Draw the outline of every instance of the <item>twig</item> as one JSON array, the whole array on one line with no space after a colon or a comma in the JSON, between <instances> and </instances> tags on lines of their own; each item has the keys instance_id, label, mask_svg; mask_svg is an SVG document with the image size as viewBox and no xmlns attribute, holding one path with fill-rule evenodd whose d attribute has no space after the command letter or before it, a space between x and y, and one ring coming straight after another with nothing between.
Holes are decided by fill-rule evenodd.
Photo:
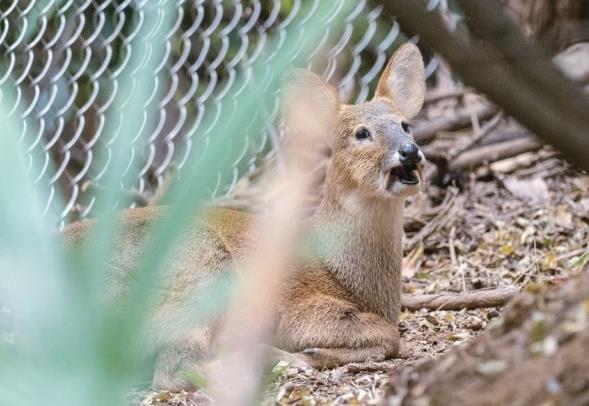
<instances>
[{"instance_id":1,"label":"twig","mask_svg":"<svg viewBox=\"0 0 589 406\"><path fill-rule=\"evenodd\" d=\"M478 132L475 132L474 136L470 139L468 144L463 147L458 149L450 154L448 159L452 160L464 152L471 149L478 144L494 130L502 121L503 117L503 113L500 111L490 120L486 123L483 126Z\"/></svg>"},{"instance_id":2,"label":"twig","mask_svg":"<svg viewBox=\"0 0 589 406\"><path fill-rule=\"evenodd\" d=\"M452 217L449 213L457 200L457 191L454 189L450 189L444 200L440 205L441 206L435 217L433 218L422 228L410 238L406 240L404 249L411 250L422 240L429 235L442 224Z\"/></svg>"},{"instance_id":3,"label":"twig","mask_svg":"<svg viewBox=\"0 0 589 406\"><path fill-rule=\"evenodd\" d=\"M368 363L354 363L346 365L347 372L352 374L365 373L385 372L389 372L393 370L394 366L384 363L370 362Z\"/></svg>"},{"instance_id":4,"label":"twig","mask_svg":"<svg viewBox=\"0 0 589 406\"><path fill-rule=\"evenodd\" d=\"M475 110L471 103L467 103L467 107L469 111L471 123L471 127L472 127L475 133L479 133L481 129L479 120Z\"/></svg>"},{"instance_id":5,"label":"twig","mask_svg":"<svg viewBox=\"0 0 589 406\"><path fill-rule=\"evenodd\" d=\"M586 113L589 105L589 99L577 86L554 67L549 56L532 43L526 40L518 29L503 13L498 3L486 0L459 0L460 4L479 32L484 32L485 42L469 39L464 35L449 32L438 14L434 12L428 12L423 1L398 2L392 1L381 2L384 10L390 15L396 17L404 31L410 34L419 34L420 40L442 55L466 84L485 92L489 98L501 106L505 111L546 141L559 149L573 162L584 168L589 168L589 162L586 158L589 154L589 117Z\"/></svg>"},{"instance_id":6,"label":"twig","mask_svg":"<svg viewBox=\"0 0 589 406\"><path fill-rule=\"evenodd\" d=\"M466 290L466 284L464 272L464 268L465 264L461 260L459 265L456 258L455 243L456 227L452 226L449 237L449 249L451 260L452 265L455 269L457 267L461 275L462 283L462 289L464 293Z\"/></svg>"},{"instance_id":7,"label":"twig","mask_svg":"<svg viewBox=\"0 0 589 406\"><path fill-rule=\"evenodd\" d=\"M456 258L454 242L456 232L456 228L457 227L453 226L450 231L449 240L449 249L451 261L452 265L455 267L457 266L457 262Z\"/></svg>"},{"instance_id":8,"label":"twig","mask_svg":"<svg viewBox=\"0 0 589 406\"><path fill-rule=\"evenodd\" d=\"M522 137L508 141L489 145L468 151L464 152L451 163L450 169L463 169L481 166L486 162L491 162L521 154L522 153L537 150L543 145L533 137Z\"/></svg>"},{"instance_id":9,"label":"twig","mask_svg":"<svg viewBox=\"0 0 589 406\"><path fill-rule=\"evenodd\" d=\"M452 90L441 92L433 92L426 94L424 102L426 104L438 102L438 101L450 98L456 98L464 96L468 89L460 89Z\"/></svg>"},{"instance_id":10,"label":"twig","mask_svg":"<svg viewBox=\"0 0 589 406\"><path fill-rule=\"evenodd\" d=\"M519 287L508 287L495 289L470 291L458 294L447 293L416 295L402 295L402 308L406 310L411 310L413 311L421 309L438 310L452 310L473 309L504 306L503 305L519 292Z\"/></svg>"},{"instance_id":11,"label":"twig","mask_svg":"<svg viewBox=\"0 0 589 406\"><path fill-rule=\"evenodd\" d=\"M551 170L556 166L568 170L568 164L562 160L556 159L550 159L547 157L540 163L532 167L519 170L517 173L517 177L524 178L530 176L536 176L541 173L545 173Z\"/></svg>"},{"instance_id":12,"label":"twig","mask_svg":"<svg viewBox=\"0 0 589 406\"><path fill-rule=\"evenodd\" d=\"M581 247L581 248L574 250L562 255L555 258L555 262L559 262L579 255L582 254L588 250L589 250L589 248L585 247Z\"/></svg>"},{"instance_id":13,"label":"twig","mask_svg":"<svg viewBox=\"0 0 589 406\"><path fill-rule=\"evenodd\" d=\"M534 256L533 257L535 268L539 278L541 277L540 267L538 259L538 254L537 250L536 239L534 235L532 235L533 247Z\"/></svg>"},{"instance_id":14,"label":"twig","mask_svg":"<svg viewBox=\"0 0 589 406\"><path fill-rule=\"evenodd\" d=\"M461 262L460 260L459 268L461 275L462 282L462 286L463 292L466 292L466 284L464 271L465 265L462 260Z\"/></svg>"},{"instance_id":15,"label":"twig","mask_svg":"<svg viewBox=\"0 0 589 406\"><path fill-rule=\"evenodd\" d=\"M542 174L543 179L548 179L562 174L568 171L570 169L566 166L562 167L556 167L549 170Z\"/></svg>"},{"instance_id":16,"label":"twig","mask_svg":"<svg viewBox=\"0 0 589 406\"><path fill-rule=\"evenodd\" d=\"M557 154L553 151L545 150L541 150L538 152L529 152L494 162L489 166L493 173L510 173L519 169L528 168L533 164L539 162L543 162L550 158L553 158Z\"/></svg>"},{"instance_id":17,"label":"twig","mask_svg":"<svg viewBox=\"0 0 589 406\"><path fill-rule=\"evenodd\" d=\"M431 120L426 124L416 128L413 132L413 136L418 143L424 143L429 141L435 137L438 132L445 131L452 131L468 127L471 125L471 113L476 115L479 121L487 119L497 112L497 106L486 104L473 109L467 108L458 110L455 114Z\"/></svg>"}]
</instances>

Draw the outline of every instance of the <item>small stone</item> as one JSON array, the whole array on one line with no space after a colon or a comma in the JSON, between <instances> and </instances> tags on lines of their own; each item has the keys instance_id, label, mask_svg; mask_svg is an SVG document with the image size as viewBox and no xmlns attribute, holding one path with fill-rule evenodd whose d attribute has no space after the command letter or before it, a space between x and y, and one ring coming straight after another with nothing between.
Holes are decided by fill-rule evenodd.
<instances>
[{"instance_id":1,"label":"small stone","mask_svg":"<svg viewBox=\"0 0 589 406\"><path fill-rule=\"evenodd\" d=\"M501 315L498 311L494 310L490 310L487 314L486 316L488 320L492 320L501 317Z\"/></svg>"},{"instance_id":2,"label":"small stone","mask_svg":"<svg viewBox=\"0 0 589 406\"><path fill-rule=\"evenodd\" d=\"M291 382L287 382L287 383L281 386L275 398L276 401L279 402L284 398L289 396L292 391L296 388L295 384Z\"/></svg>"},{"instance_id":3,"label":"small stone","mask_svg":"<svg viewBox=\"0 0 589 406\"><path fill-rule=\"evenodd\" d=\"M477 317L473 317L472 319L467 322L467 328L471 329L472 330L477 331L483 328L484 326L484 321L481 319Z\"/></svg>"},{"instance_id":4,"label":"small stone","mask_svg":"<svg viewBox=\"0 0 589 406\"><path fill-rule=\"evenodd\" d=\"M287 367L284 372L285 376L289 378L297 375L299 371L299 369L295 367Z\"/></svg>"},{"instance_id":5,"label":"small stone","mask_svg":"<svg viewBox=\"0 0 589 406\"><path fill-rule=\"evenodd\" d=\"M547 392L553 395L556 395L561 392L561 385L553 376L546 381L545 385Z\"/></svg>"},{"instance_id":6,"label":"small stone","mask_svg":"<svg viewBox=\"0 0 589 406\"><path fill-rule=\"evenodd\" d=\"M473 289L477 290L480 289L484 288L485 286L484 282L480 279L476 279L472 281L472 285Z\"/></svg>"},{"instance_id":7,"label":"small stone","mask_svg":"<svg viewBox=\"0 0 589 406\"><path fill-rule=\"evenodd\" d=\"M430 323L435 326L437 326L439 325L439 321L433 316L428 314L428 315L425 316L426 320Z\"/></svg>"},{"instance_id":8,"label":"small stone","mask_svg":"<svg viewBox=\"0 0 589 406\"><path fill-rule=\"evenodd\" d=\"M545 338L543 342L543 354L546 356L550 356L554 354L557 350L558 348L558 344L557 340L554 336L550 335Z\"/></svg>"},{"instance_id":9,"label":"small stone","mask_svg":"<svg viewBox=\"0 0 589 406\"><path fill-rule=\"evenodd\" d=\"M191 404L189 405L200 406L207 406L212 404L212 399L208 396L205 394L201 392L195 392L187 394L186 399Z\"/></svg>"}]
</instances>

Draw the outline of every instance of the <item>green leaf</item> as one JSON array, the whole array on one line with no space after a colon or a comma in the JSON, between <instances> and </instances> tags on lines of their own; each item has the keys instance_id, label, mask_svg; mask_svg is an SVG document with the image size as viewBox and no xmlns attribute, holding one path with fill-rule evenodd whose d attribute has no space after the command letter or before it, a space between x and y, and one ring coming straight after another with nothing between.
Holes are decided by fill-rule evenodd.
<instances>
[{"instance_id":1,"label":"green leaf","mask_svg":"<svg viewBox=\"0 0 589 406\"><path fill-rule=\"evenodd\" d=\"M569 261L568 266L571 268L580 268L585 266L589 261L589 251L586 252L579 256L574 257Z\"/></svg>"}]
</instances>

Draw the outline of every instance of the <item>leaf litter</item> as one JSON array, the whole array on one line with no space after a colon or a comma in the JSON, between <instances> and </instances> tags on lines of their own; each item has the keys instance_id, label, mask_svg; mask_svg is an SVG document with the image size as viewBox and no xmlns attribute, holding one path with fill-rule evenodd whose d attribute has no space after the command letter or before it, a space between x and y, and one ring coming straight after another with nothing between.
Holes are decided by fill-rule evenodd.
<instances>
[{"instance_id":1,"label":"leaf litter","mask_svg":"<svg viewBox=\"0 0 589 406\"><path fill-rule=\"evenodd\" d=\"M544 284L558 283L569 278L571 272L589 262L589 176L571 170L543 180L549 195L540 199L532 199L513 193L500 180L484 181L472 178L462 189L429 187L426 195L417 197L419 210L408 207L405 221L407 233L403 280L405 294L414 294L461 291L515 285L541 289ZM285 367L265 389L262 403L286 405L359 404L377 404L383 400L391 372L401 367L409 368L422 361L434 359L453 348L470 342L481 333L502 322L502 313L493 308L459 311L419 311L402 313L399 325L403 345L401 357L383 362L366 362L323 371ZM209 397L188 392L162 393L152 391L142 393L141 405L201 405L210 401ZM543 321L539 317L529 332L535 337L533 351L553 352L554 341L543 335ZM476 367L483 375L495 375L507 367L504 361L489 359ZM572 331L580 326L578 316L564 323L563 328Z\"/></svg>"}]
</instances>

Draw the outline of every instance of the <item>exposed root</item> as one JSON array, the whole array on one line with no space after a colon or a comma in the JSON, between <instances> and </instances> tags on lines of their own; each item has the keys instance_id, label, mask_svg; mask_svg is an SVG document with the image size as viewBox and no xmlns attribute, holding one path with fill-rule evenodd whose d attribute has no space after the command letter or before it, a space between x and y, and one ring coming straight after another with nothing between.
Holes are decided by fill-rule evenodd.
<instances>
[{"instance_id":1,"label":"exposed root","mask_svg":"<svg viewBox=\"0 0 589 406\"><path fill-rule=\"evenodd\" d=\"M421 309L438 310L455 310L485 308L502 306L518 293L520 289L517 287L500 288L485 290L478 290L460 293L459 294L447 293L416 295L402 295L402 308L406 310L417 310Z\"/></svg>"}]
</instances>

